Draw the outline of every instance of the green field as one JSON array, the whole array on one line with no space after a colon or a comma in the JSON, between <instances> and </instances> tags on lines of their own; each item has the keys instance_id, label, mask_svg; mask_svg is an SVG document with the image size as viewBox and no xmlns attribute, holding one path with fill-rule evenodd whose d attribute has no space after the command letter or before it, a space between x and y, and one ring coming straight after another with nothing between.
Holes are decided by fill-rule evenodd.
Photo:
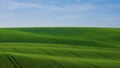
<instances>
[{"instance_id":1,"label":"green field","mask_svg":"<svg viewBox=\"0 0 120 68\"><path fill-rule=\"evenodd\" d=\"M40 28L0 28L0 68L120 68L120 28L90 28L70 27L42 27Z\"/></svg>"}]
</instances>

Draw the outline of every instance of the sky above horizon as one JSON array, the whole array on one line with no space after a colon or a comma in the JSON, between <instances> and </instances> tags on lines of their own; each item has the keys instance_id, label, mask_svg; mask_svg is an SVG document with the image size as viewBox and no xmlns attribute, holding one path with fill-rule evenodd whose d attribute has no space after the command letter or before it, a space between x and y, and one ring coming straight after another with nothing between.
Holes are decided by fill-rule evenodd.
<instances>
[{"instance_id":1,"label":"sky above horizon","mask_svg":"<svg viewBox=\"0 0 120 68\"><path fill-rule=\"evenodd\" d=\"M120 27L120 0L0 0L0 27L23 27L38 26L36 27L43 26L41 27L48 26L70 26L95 27Z\"/></svg>"}]
</instances>

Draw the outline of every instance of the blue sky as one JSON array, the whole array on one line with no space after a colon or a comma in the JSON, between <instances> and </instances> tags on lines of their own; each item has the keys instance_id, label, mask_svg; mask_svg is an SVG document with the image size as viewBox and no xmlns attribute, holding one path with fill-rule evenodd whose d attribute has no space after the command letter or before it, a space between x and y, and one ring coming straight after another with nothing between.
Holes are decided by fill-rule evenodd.
<instances>
[{"instance_id":1,"label":"blue sky","mask_svg":"<svg viewBox=\"0 0 120 68\"><path fill-rule=\"evenodd\" d=\"M44 27L45 26L74 26L91 27L120 27L120 0L0 0L0 27L20 27L40 26Z\"/></svg>"}]
</instances>

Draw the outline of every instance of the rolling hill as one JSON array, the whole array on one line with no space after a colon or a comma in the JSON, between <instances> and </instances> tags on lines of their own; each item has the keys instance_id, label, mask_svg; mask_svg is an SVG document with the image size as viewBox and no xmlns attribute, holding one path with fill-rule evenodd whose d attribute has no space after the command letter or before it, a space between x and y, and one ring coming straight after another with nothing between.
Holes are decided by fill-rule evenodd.
<instances>
[{"instance_id":1,"label":"rolling hill","mask_svg":"<svg viewBox=\"0 0 120 68\"><path fill-rule=\"evenodd\" d=\"M0 68L120 68L120 28L87 28L73 27L43 27L39 28L35 27L37 28L0 28Z\"/></svg>"}]
</instances>

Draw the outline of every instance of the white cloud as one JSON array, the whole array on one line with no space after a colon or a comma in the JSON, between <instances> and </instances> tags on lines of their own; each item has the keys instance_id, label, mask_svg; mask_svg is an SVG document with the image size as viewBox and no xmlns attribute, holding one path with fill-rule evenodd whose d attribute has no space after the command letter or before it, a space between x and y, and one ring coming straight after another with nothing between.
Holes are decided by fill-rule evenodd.
<instances>
[{"instance_id":1,"label":"white cloud","mask_svg":"<svg viewBox=\"0 0 120 68\"><path fill-rule=\"evenodd\" d=\"M39 8L40 6L36 4L30 3L26 3L14 2L9 2L7 7L9 8L7 9L11 9L24 8Z\"/></svg>"},{"instance_id":2,"label":"white cloud","mask_svg":"<svg viewBox=\"0 0 120 68\"><path fill-rule=\"evenodd\" d=\"M76 12L83 11L90 10L95 8L96 7L90 4L84 4L82 5L74 5L64 6L60 7L62 6L49 5L40 5L42 6L40 8L44 9L48 11L52 11L61 12Z\"/></svg>"},{"instance_id":3,"label":"white cloud","mask_svg":"<svg viewBox=\"0 0 120 68\"><path fill-rule=\"evenodd\" d=\"M79 4L74 5L76 4L72 5L63 6L51 5L42 4L32 3L21 2L17 2L14 0L0 0L0 11L3 11L1 12L0 12L1 16L2 14L1 19L3 15L5 19L5 16L7 18L11 16L12 17L20 15L16 13L8 12L10 11L8 10L13 11L16 9L21 9L22 11L22 8L26 8L24 9L30 8L34 8L38 9L38 11L34 10L32 10L36 12L35 13L31 12L28 13L31 14L38 14L36 15L43 13L41 12L46 12L43 14L53 14L55 12L59 13L57 14L62 13L68 13L68 14L72 13L76 13L77 12L90 10L96 8L92 5L90 4L86 4L78 5ZM65 16L62 18L72 18L74 17L67 15L69 16ZM42 11L39 11L39 9L42 9Z\"/></svg>"},{"instance_id":4,"label":"white cloud","mask_svg":"<svg viewBox=\"0 0 120 68\"><path fill-rule=\"evenodd\" d=\"M0 5L2 8L9 9L14 9L27 8L35 8L48 10L53 11L82 11L90 9L91 9L95 6L90 5L90 4L76 5L69 5L61 7L59 6L52 5L48 5L33 3L19 2L17 2L13 0L0 0L1 4L0 2L1 5ZM81 0L76 0L79 1Z\"/></svg>"},{"instance_id":5,"label":"white cloud","mask_svg":"<svg viewBox=\"0 0 120 68\"><path fill-rule=\"evenodd\" d=\"M93 3L102 1L104 0L84 0L87 2L83 4L81 4L77 5L79 4L71 4L66 6L62 6L62 7L52 4L53 5L47 5L43 3L42 2L44 0L39 0L39 2L41 2L40 4L36 3L32 3L28 2L30 3L26 2L17 2L17 0L0 0L0 10L3 9L13 9L28 8L35 8L48 10L53 11L69 11L67 10L72 11L83 11L95 8L97 6L98 8L102 8L106 5L95 5ZM74 0L78 2L79 2L83 0ZM115 5L112 5L112 8L115 8L117 8L113 6ZM106 8L110 8L108 5ZM55 0L55 1L59 1L60 0ZM34 0L36 1L38 0ZM54 2L53 0L52 1Z\"/></svg>"},{"instance_id":6,"label":"white cloud","mask_svg":"<svg viewBox=\"0 0 120 68\"><path fill-rule=\"evenodd\" d=\"M76 19L80 19L80 16L76 15L63 15L65 16L60 16L55 18L55 19L60 20L71 20L74 19L72 20Z\"/></svg>"},{"instance_id":7,"label":"white cloud","mask_svg":"<svg viewBox=\"0 0 120 68\"><path fill-rule=\"evenodd\" d=\"M39 6L39 5L32 3L27 3L21 2L17 2L13 0L0 0L0 4L2 5L0 5L2 9L13 9L26 8L38 8Z\"/></svg>"}]
</instances>

